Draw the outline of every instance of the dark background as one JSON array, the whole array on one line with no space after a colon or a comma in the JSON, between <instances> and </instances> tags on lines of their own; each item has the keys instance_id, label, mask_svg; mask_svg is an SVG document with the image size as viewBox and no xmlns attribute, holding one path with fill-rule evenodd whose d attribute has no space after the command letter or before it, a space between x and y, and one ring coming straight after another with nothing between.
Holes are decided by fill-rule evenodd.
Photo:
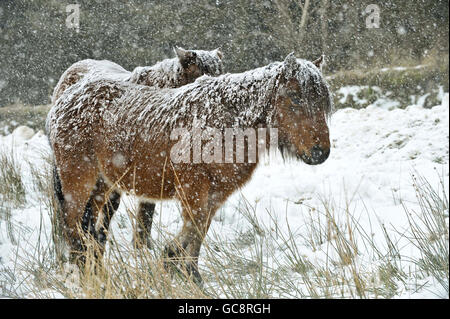
<instances>
[{"instance_id":1,"label":"dark background","mask_svg":"<svg viewBox=\"0 0 450 319\"><path fill-rule=\"evenodd\" d=\"M48 103L51 92L63 71L76 61L87 58L113 60L129 70L140 65L151 65L160 60L173 56L172 46L177 45L191 49L212 49L220 47L224 53L224 63L227 72L239 72L281 60L290 52L295 51L298 58L315 59L323 52L329 57L325 72L331 74L339 70L370 69L377 67L420 64L424 59L444 60L448 62L448 0L390 0L386 1L318 0L304 1L274 0L174 0L170 1L144 0L121 1L117 0L74 0L68 1L46 0L0 0L0 107L15 103L35 105ZM80 33L66 27L66 4L80 3ZM380 8L380 29L366 29L366 5L376 3ZM306 18L302 27L302 17L306 12ZM305 2L309 4L305 11Z\"/></svg>"}]
</instances>

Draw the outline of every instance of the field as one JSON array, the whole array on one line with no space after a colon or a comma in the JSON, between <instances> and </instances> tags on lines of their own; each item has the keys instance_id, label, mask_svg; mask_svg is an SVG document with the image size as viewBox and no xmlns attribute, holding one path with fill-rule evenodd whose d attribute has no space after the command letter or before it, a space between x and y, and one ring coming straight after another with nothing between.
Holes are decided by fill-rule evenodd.
<instances>
[{"instance_id":1,"label":"field","mask_svg":"<svg viewBox=\"0 0 450 319\"><path fill-rule=\"evenodd\" d=\"M231 197L215 216L200 256L200 270L206 282L202 290L176 273L168 274L162 266L161 252L164 245L181 227L180 205L175 202L158 203L152 237L154 249L134 249L131 242L135 221L136 199L130 195L123 200L113 222L103 266L95 275L90 270L84 275L66 261L65 249L57 226L49 172L51 157L47 139L43 132L22 126L15 129L5 129L0 139L0 297L55 298L297 298L449 298L448 248L449 234L448 185L449 169L449 96L442 87L437 91L432 105L426 105L427 95L416 96L409 105L394 105L382 95L369 100L360 95L352 102L364 104L359 108L349 104L345 96L367 92L365 87L348 85L339 89L337 97L342 101L330 121L332 147L330 157L324 164L314 167L295 161L284 162L279 154L274 154L258 168L250 182Z\"/></svg>"}]
</instances>

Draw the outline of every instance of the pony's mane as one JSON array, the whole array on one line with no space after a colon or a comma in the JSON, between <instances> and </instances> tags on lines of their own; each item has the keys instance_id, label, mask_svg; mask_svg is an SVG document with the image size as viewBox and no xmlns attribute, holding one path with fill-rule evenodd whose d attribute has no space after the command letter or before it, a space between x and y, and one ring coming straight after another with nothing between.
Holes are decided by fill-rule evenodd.
<instances>
[{"instance_id":1,"label":"pony's mane","mask_svg":"<svg viewBox=\"0 0 450 319\"><path fill-rule=\"evenodd\" d=\"M212 51L198 50L190 50L195 53L196 53L197 61L204 73L211 75L217 76L223 74L223 68L222 59L218 56L221 55L218 49Z\"/></svg>"},{"instance_id":2,"label":"pony's mane","mask_svg":"<svg viewBox=\"0 0 450 319\"><path fill-rule=\"evenodd\" d=\"M113 123L120 117L124 121L127 127L140 127L142 133L147 137L151 137L159 132L168 132L177 127L192 129L194 125L199 128L212 127L222 129L226 127L251 127L257 122L271 124L272 116L270 105L275 94L278 79L283 67L281 63L274 63L267 66L238 74L227 74L216 77L202 76L192 83L179 88L155 90L138 86L131 86L123 87L125 93L116 102L117 108L113 107L104 118Z\"/></svg>"},{"instance_id":3,"label":"pony's mane","mask_svg":"<svg viewBox=\"0 0 450 319\"><path fill-rule=\"evenodd\" d=\"M299 81L303 95L307 101L309 95L322 96L329 101L323 104L325 113L330 114L332 110L332 104L328 86L319 70L309 61L297 59L297 64L289 67L283 62L276 62L265 66L241 73L233 74L225 74L217 77L203 76L192 83L176 89L156 91L139 88L131 88L116 102L120 105L128 105L127 118L128 125L146 125L148 134L156 127L170 130L180 125L189 129L194 121L201 127L209 126L218 128L233 127L251 127L258 123L263 123L268 126L275 125L273 102L278 92L279 81L282 74L286 76L294 77ZM317 112L317 107L323 106L308 100L304 107L309 108L308 113Z\"/></svg>"},{"instance_id":4,"label":"pony's mane","mask_svg":"<svg viewBox=\"0 0 450 319\"><path fill-rule=\"evenodd\" d=\"M182 67L177 56L174 58L167 59L157 62L154 66L137 67L133 70L128 80L133 83L141 84L150 83L161 88L173 87L172 88L180 86L180 82L182 77ZM222 74L223 70L222 62L217 53L217 50L210 51L200 50L188 50L196 53L196 62L203 74L218 75Z\"/></svg>"},{"instance_id":5,"label":"pony's mane","mask_svg":"<svg viewBox=\"0 0 450 319\"><path fill-rule=\"evenodd\" d=\"M286 72L285 76L288 78L296 78L299 84L300 84L301 94L305 102L303 106L309 115L313 115L318 111L323 111L329 119L331 115L334 107L331 92L329 86L322 73L322 71L311 62L303 59L295 59L295 63L285 61L286 67Z\"/></svg>"}]
</instances>

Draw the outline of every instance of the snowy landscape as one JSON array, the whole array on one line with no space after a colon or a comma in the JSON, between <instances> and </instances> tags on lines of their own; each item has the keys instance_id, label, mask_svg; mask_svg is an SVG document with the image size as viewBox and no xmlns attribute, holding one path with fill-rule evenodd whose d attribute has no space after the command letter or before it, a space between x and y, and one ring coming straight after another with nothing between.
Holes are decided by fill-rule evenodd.
<instances>
[{"instance_id":1,"label":"snowy landscape","mask_svg":"<svg viewBox=\"0 0 450 319\"><path fill-rule=\"evenodd\" d=\"M284 162L279 154L274 155L258 168L250 182L228 200L215 217L200 256L200 269L205 272L205 289L218 297L313 297L448 298L448 272L441 278L421 264L426 258L413 232L417 226L429 237L426 245L447 250L437 252L448 259L449 94L442 92L442 103L428 109L413 104L403 109L389 109L377 104L358 110L350 108L340 109L333 114L330 123L332 147L330 158L323 164L312 167L297 161ZM3 297L82 297L85 292L73 277L77 270L58 269L52 246L52 222L45 191L39 188L38 179L48 173L49 146L46 134L21 126L9 135L0 137L1 156L7 156L21 178L25 193L23 202L1 200L0 241L1 293ZM175 234L181 225L180 208L176 202L165 202L156 206L154 241L162 241ZM135 199L131 196L123 200L112 225L112 234L119 244L131 249L133 226L128 213L136 209ZM442 233L432 234L422 220L428 219L420 204L418 189L429 185L442 202L435 223L442 217L445 225L435 225ZM211 271L210 249L219 256L225 267L216 276ZM229 285L226 276L233 277L235 282L245 282L249 289L245 292ZM53 287L50 278L58 278L59 284L66 284L70 292ZM267 281L260 292L254 287L256 279ZM320 269L334 279L323 286L326 276ZM261 268L258 273L251 273L252 266ZM358 278L365 281L360 291ZM229 243L232 255L222 242Z\"/></svg>"},{"instance_id":2,"label":"snowy landscape","mask_svg":"<svg viewBox=\"0 0 450 319\"><path fill-rule=\"evenodd\" d=\"M249 303L263 299L442 299L449 299L449 1L443 0L330 1L288 0L128 0L1 0L0 5L0 299L247 299ZM238 161L236 136L236 162L208 161L217 149L201 154L203 162L196 162L194 152L178 149L166 138L181 128L185 137L200 128L218 135L226 151L226 129L258 129L262 128L277 131L277 148L264 156L256 168ZM121 201L110 223L105 205L110 209ZM247 155L250 160L250 139L247 135ZM150 222L151 239L145 232Z\"/></svg>"}]
</instances>

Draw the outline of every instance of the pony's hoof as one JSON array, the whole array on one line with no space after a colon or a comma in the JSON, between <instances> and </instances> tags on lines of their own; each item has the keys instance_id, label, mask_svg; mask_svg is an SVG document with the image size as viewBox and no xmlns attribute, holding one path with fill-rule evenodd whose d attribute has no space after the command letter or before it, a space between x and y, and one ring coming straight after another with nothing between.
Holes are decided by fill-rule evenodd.
<instances>
[{"instance_id":1,"label":"pony's hoof","mask_svg":"<svg viewBox=\"0 0 450 319\"><path fill-rule=\"evenodd\" d=\"M198 267L196 264L188 262L188 263L185 264L185 268L189 278L192 278L192 280L198 287L203 288L203 280L198 269Z\"/></svg>"},{"instance_id":2,"label":"pony's hoof","mask_svg":"<svg viewBox=\"0 0 450 319\"><path fill-rule=\"evenodd\" d=\"M72 264L76 265L79 269L80 271L84 270L86 263L86 256L84 252L76 251L71 251L69 257L69 262Z\"/></svg>"},{"instance_id":3,"label":"pony's hoof","mask_svg":"<svg viewBox=\"0 0 450 319\"><path fill-rule=\"evenodd\" d=\"M164 264L165 269L168 270L176 268L178 263L182 257L182 252L180 246L173 242L167 245L166 245L163 251L163 258L165 259Z\"/></svg>"},{"instance_id":4,"label":"pony's hoof","mask_svg":"<svg viewBox=\"0 0 450 319\"><path fill-rule=\"evenodd\" d=\"M175 243L170 243L165 246L163 253L164 257L171 259L174 258L178 258L182 256L181 250L180 246Z\"/></svg>"},{"instance_id":5,"label":"pony's hoof","mask_svg":"<svg viewBox=\"0 0 450 319\"><path fill-rule=\"evenodd\" d=\"M140 239L142 238L133 238L132 243L133 247L137 248L135 249L149 248L147 249L152 250L153 248L153 244L150 239L151 238Z\"/></svg>"}]
</instances>

